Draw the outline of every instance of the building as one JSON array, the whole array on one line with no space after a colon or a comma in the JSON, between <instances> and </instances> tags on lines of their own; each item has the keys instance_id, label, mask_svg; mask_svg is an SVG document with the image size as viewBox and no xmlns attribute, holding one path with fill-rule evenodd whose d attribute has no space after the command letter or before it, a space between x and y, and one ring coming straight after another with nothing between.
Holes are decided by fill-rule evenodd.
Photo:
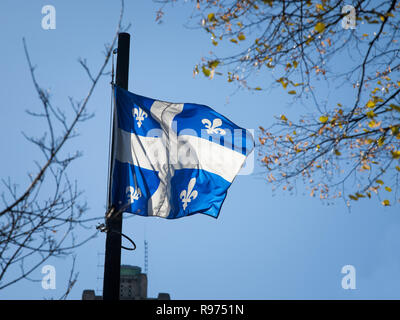
<instances>
[{"instance_id":1,"label":"building","mask_svg":"<svg viewBox=\"0 0 400 320\"><path fill-rule=\"evenodd\" d=\"M141 272L141 268L137 266L121 265L120 278L120 300L161 300L170 300L170 295L167 293L159 293L157 298L147 298L147 290L148 284L147 279L147 275ZM102 300L102 296L96 296L94 290L84 290L82 294L82 300Z\"/></svg>"},{"instance_id":2,"label":"building","mask_svg":"<svg viewBox=\"0 0 400 320\"><path fill-rule=\"evenodd\" d=\"M147 299L147 275L141 272L141 268L136 266L122 265L120 273L120 300L136 300Z\"/></svg>"}]
</instances>

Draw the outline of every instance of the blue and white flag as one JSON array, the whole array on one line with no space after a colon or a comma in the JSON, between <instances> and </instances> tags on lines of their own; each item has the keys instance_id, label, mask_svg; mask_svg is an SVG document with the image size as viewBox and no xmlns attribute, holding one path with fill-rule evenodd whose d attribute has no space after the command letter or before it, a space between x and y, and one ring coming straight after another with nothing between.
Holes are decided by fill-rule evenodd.
<instances>
[{"instance_id":1,"label":"blue and white flag","mask_svg":"<svg viewBox=\"0 0 400 320\"><path fill-rule=\"evenodd\" d=\"M156 216L172 219L199 213L206 214L217 218L229 187L254 147L254 140L249 131L239 127L223 116L207 106L187 103L170 103L155 100L131 93L119 87L115 87L116 110L114 116L114 121L111 193L111 203L116 209L144 216Z\"/></svg>"}]
</instances>

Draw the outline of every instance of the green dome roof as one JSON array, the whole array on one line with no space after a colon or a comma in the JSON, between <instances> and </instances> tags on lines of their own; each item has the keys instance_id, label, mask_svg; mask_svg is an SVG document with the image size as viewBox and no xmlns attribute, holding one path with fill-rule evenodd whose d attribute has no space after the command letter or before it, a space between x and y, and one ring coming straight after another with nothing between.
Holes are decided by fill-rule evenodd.
<instances>
[{"instance_id":1,"label":"green dome roof","mask_svg":"<svg viewBox=\"0 0 400 320\"><path fill-rule=\"evenodd\" d=\"M140 274L141 272L141 268L137 266L123 265L121 265L121 269L120 272L121 276L136 276Z\"/></svg>"}]
</instances>

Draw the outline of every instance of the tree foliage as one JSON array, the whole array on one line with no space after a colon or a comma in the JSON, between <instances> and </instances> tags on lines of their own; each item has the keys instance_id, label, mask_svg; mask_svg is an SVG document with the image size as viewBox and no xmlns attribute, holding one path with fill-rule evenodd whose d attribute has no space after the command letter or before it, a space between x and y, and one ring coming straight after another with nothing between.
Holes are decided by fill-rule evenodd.
<instances>
[{"instance_id":1,"label":"tree foliage","mask_svg":"<svg viewBox=\"0 0 400 320\"><path fill-rule=\"evenodd\" d=\"M217 75L225 76L228 82L235 83L250 90L261 91L274 87L292 96L295 103L306 105L311 112L291 116L283 114L277 116L273 125L266 128L261 126L259 134L260 159L267 172L267 179L276 187L291 191L299 178L305 182L311 196L318 196L322 199L344 198L348 204L361 198L370 198L376 193L381 204L388 206L398 200L400 165L400 76L400 48L399 43L400 1L351 1L347 3L338 0L300 1L248 0L198 0L191 2L194 7L193 21L211 35L211 47L222 46L234 54L227 56L212 54L195 67L194 72L212 78ZM253 74L260 74L266 70L272 82L250 85ZM156 19L161 19L163 6L176 1L165 0Z\"/></svg>"},{"instance_id":2,"label":"tree foliage","mask_svg":"<svg viewBox=\"0 0 400 320\"><path fill-rule=\"evenodd\" d=\"M60 299L66 299L77 279L77 275L74 271L75 262L74 249L84 244L94 237L97 232L84 236L76 236L79 232L92 226L88 223L104 218L84 218L88 209L86 203L81 198L82 193L78 188L77 181L71 181L68 174L71 163L81 156L79 151L72 154L66 152L68 143L77 135L77 126L92 117L87 107L95 88L103 76L107 74L106 69L116 43L121 26L123 10L123 0L117 30L111 43L105 46L104 59L96 72L92 73L85 60L79 59L80 64L89 78L90 85L86 95L80 101L69 97L69 107L54 106L49 90L43 88L39 83L36 76L36 68L32 63L25 39L23 41L25 53L34 88L37 93L41 106L39 112L34 108L27 110L28 114L42 121L42 134L38 137L31 136L24 134L25 138L39 149L44 159L35 161L37 168L28 174L29 182L22 190L18 187L18 183L10 178L2 180L4 188L1 193L2 207L0 207L0 290L8 287L23 279L34 281L41 281L32 279L32 273L51 258L67 257L72 255L73 263L66 291Z\"/></svg>"}]
</instances>

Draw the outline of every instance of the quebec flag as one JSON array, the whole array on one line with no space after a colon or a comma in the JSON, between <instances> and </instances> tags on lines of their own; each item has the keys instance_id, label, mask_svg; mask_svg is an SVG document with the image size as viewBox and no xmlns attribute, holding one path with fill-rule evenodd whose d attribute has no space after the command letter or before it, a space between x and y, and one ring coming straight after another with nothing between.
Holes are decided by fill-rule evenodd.
<instances>
[{"instance_id":1,"label":"quebec flag","mask_svg":"<svg viewBox=\"0 0 400 320\"><path fill-rule=\"evenodd\" d=\"M198 213L202 213L217 218L229 187L254 147L254 140L249 131L239 127L223 116L207 106L187 103L171 103L155 100L137 95L115 86L115 103L112 162L111 169L111 204L118 210L145 216L155 216L173 219Z\"/></svg>"}]
</instances>

